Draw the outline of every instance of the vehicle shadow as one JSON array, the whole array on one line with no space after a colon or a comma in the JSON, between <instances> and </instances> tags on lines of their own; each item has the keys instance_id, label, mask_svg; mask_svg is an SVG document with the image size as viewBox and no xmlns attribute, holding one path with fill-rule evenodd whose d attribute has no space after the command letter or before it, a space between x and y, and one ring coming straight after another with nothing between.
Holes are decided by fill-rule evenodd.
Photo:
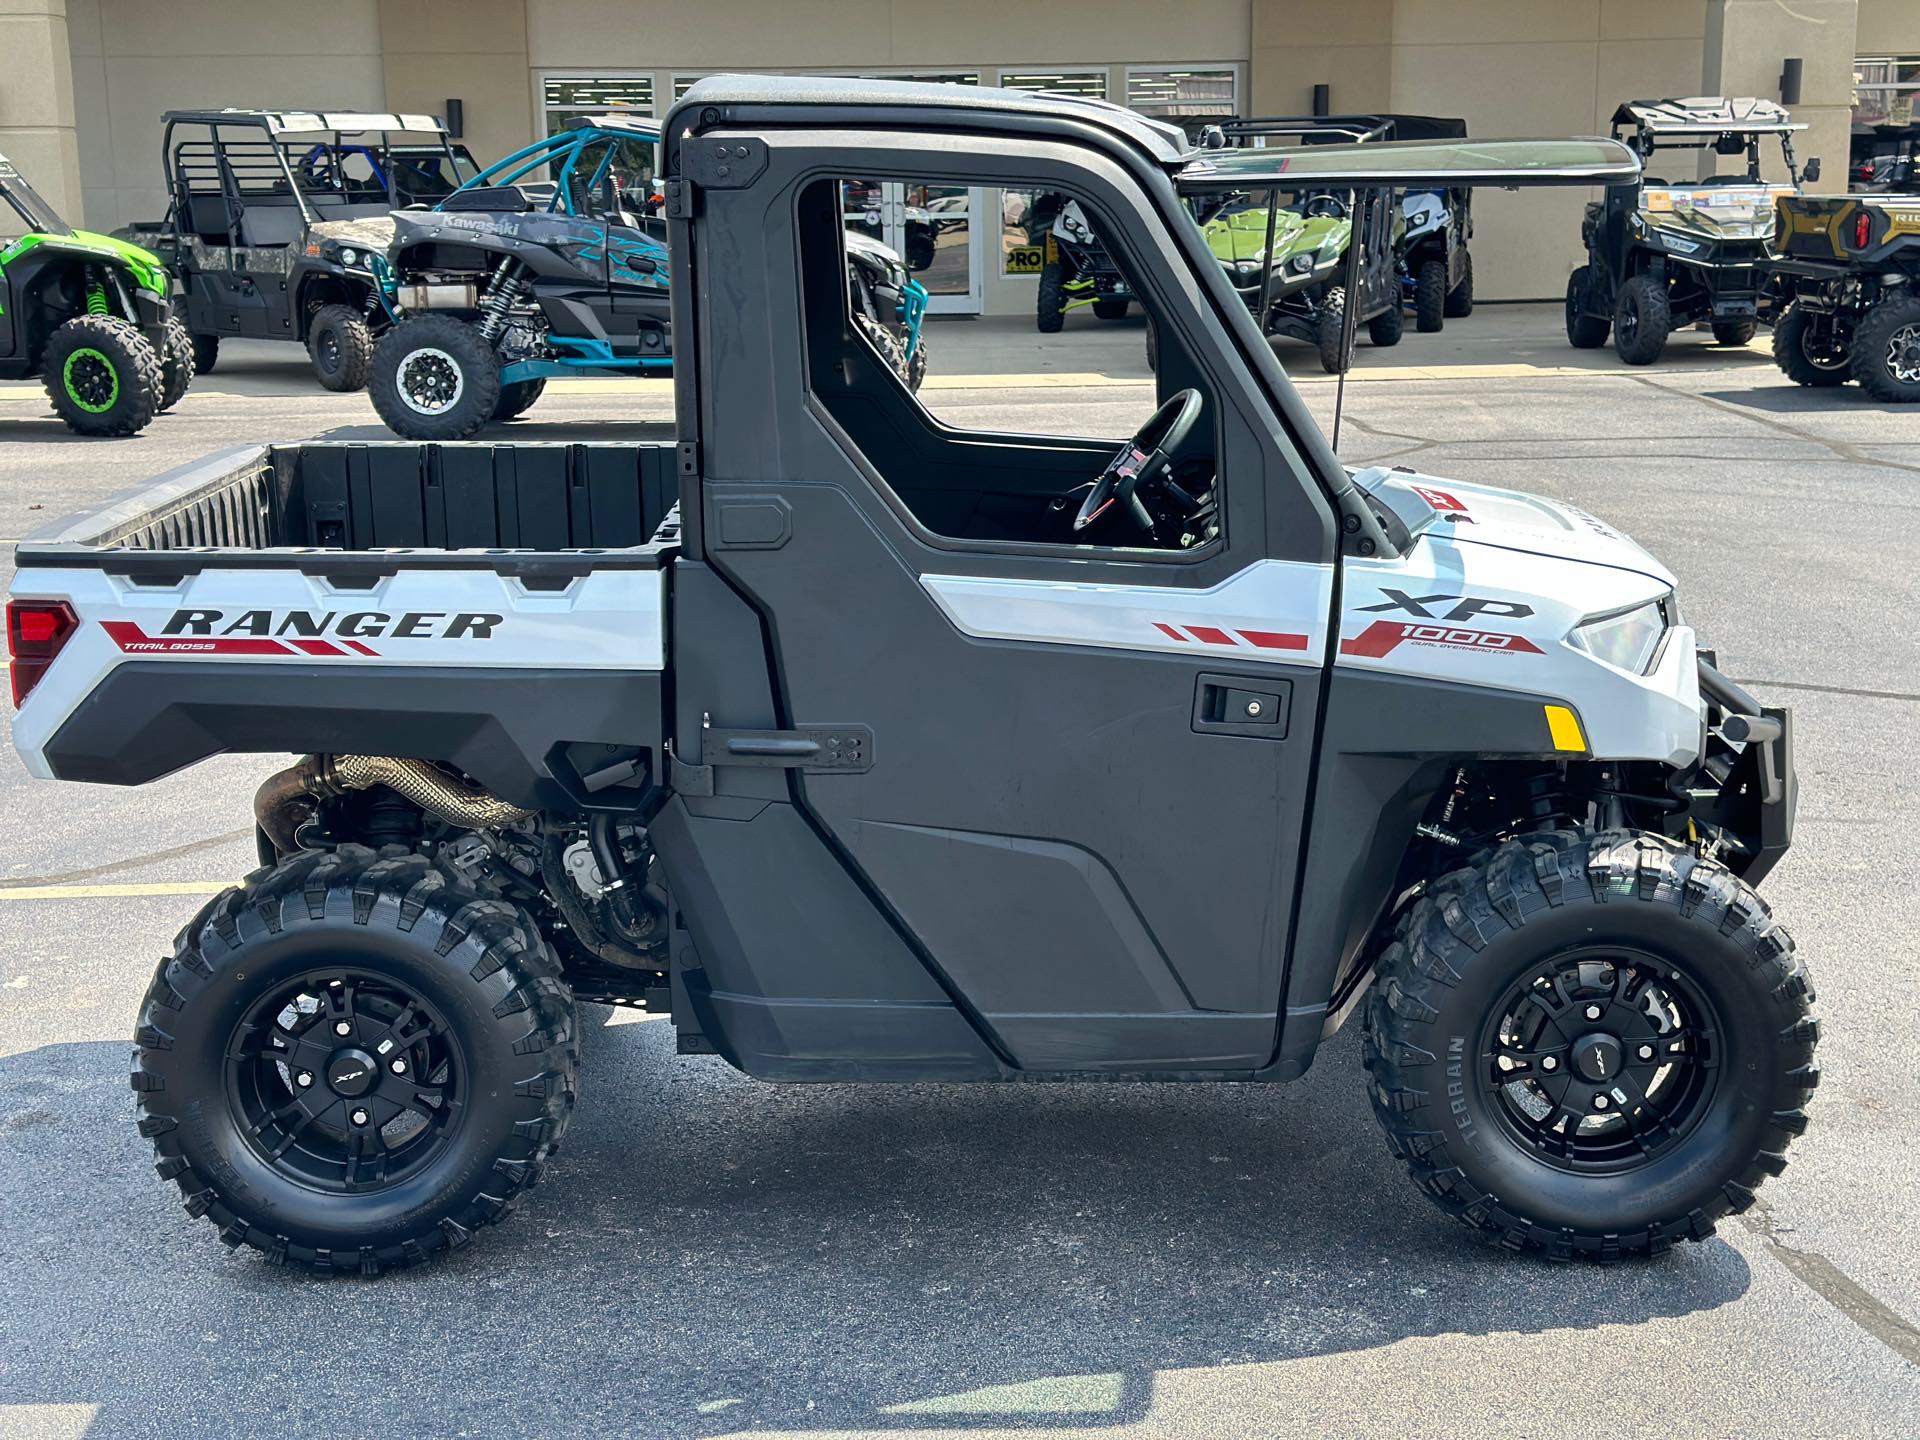
<instances>
[{"instance_id":1,"label":"vehicle shadow","mask_svg":"<svg viewBox=\"0 0 1920 1440\"><path fill-rule=\"evenodd\" d=\"M1353 1044L1343 1041L1297 1086L766 1087L709 1060L676 1060L664 1021L611 1026L594 1010L586 1036L583 1101L550 1176L506 1224L441 1262L375 1280L307 1278L224 1249L154 1178L125 1110L126 1047L106 1042L53 1045L0 1062L0 1262L16 1278L0 1326L15 1401L98 1405L91 1437L145 1433L168 1404L152 1377L178 1376L182 1402L283 1434L374 1419L396 1431L709 1437L741 1432L1101 1429L1141 1422L1169 1375L1373 1350L1412 1337L1538 1335L1710 1312L1748 1290L1746 1262L1722 1240L1607 1272L1487 1253L1418 1196L1387 1156L1362 1099ZM126 1364L126 1336L141 1336L140 1365Z\"/></svg>"},{"instance_id":2,"label":"vehicle shadow","mask_svg":"<svg viewBox=\"0 0 1920 1440\"><path fill-rule=\"evenodd\" d=\"M1798 385L1749 390L1724 390L1700 392L1703 398L1772 414L1850 414L1913 415L1920 419L1920 410L1910 404L1876 400L1858 385L1817 388Z\"/></svg>"}]
</instances>

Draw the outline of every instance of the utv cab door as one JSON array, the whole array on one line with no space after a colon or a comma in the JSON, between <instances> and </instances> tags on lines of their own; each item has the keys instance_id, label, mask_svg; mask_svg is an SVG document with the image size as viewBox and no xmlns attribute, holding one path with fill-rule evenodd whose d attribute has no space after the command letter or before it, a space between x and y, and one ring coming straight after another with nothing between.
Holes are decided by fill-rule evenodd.
<instances>
[{"instance_id":1,"label":"utv cab door","mask_svg":"<svg viewBox=\"0 0 1920 1440\"><path fill-rule=\"evenodd\" d=\"M685 916L700 1020L738 1065L766 1075L1252 1072L1273 1055L1328 636L1337 527L1270 401L1233 346L1259 345L1249 317L1164 185L1165 220L1133 174L1084 147L862 133L859 175L1062 192L1082 200L1160 328L1160 395L1125 408L1128 429L1180 388L1198 389L1205 407L1179 460L1189 486L1211 485L1219 531L1180 538L1070 528L1077 507L1128 437L1003 433L927 412L849 321L842 242L845 135L717 130L682 146L697 221L674 234L676 329L697 339L676 357L683 430L697 416L699 465L675 587L676 741L685 785L654 827Z\"/></svg>"}]
</instances>

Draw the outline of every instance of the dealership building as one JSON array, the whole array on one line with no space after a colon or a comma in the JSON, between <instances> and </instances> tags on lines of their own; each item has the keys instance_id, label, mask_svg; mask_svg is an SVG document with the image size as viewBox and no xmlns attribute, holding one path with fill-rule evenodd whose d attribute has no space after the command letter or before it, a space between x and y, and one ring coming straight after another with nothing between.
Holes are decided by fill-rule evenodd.
<instances>
[{"instance_id":1,"label":"dealership building","mask_svg":"<svg viewBox=\"0 0 1920 1440\"><path fill-rule=\"evenodd\" d=\"M162 111L230 106L309 110L458 112L463 141L484 164L581 115L614 107L659 118L699 76L727 69L886 76L1059 91L1099 97L1193 126L1212 118L1311 111L1317 97L1336 112L1393 111L1462 116L1478 137L1603 133L1618 102L1712 93L1788 99L1807 129L1798 155L1823 161L1822 189L1841 189L1854 125L1911 118L1920 87L1920 0L1341 0L1180 0L1173 4L1107 0L966 0L328 0L0 0L0 148L70 219L102 231L164 211L160 150ZM937 309L955 313L1030 313L1036 284L1016 194L886 186L885 224L902 227L908 206L938 213L942 260L932 281ZM1476 285L1481 299L1558 297L1579 254L1579 192L1483 193L1475 199Z\"/></svg>"}]
</instances>

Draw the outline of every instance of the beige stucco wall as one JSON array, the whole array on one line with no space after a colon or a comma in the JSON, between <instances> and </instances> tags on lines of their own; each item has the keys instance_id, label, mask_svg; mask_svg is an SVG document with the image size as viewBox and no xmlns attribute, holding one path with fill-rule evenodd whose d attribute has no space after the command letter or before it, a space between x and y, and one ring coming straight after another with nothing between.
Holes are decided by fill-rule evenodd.
<instances>
[{"instance_id":1,"label":"beige stucco wall","mask_svg":"<svg viewBox=\"0 0 1920 1440\"><path fill-rule=\"evenodd\" d=\"M162 214L166 204L159 153L162 111L172 108L268 107L292 109L382 109L385 105L377 0L329 0L323 12L304 0L249 0L243 5L132 0L68 0L73 82L80 117L80 161L87 224L100 230Z\"/></svg>"},{"instance_id":2,"label":"beige stucco wall","mask_svg":"<svg viewBox=\"0 0 1920 1440\"><path fill-rule=\"evenodd\" d=\"M1920 53L1920 0L1859 0L1858 9L1856 53Z\"/></svg>"},{"instance_id":3,"label":"beige stucco wall","mask_svg":"<svg viewBox=\"0 0 1920 1440\"><path fill-rule=\"evenodd\" d=\"M531 142L534 135L534 115L528 91L528 0L379 0L380 40L386 109L444 115L448 98L460 98L464 114L463 139L479 162L485 165Z\"/></svg>"},{"instance_id":4,"label":"beige stucco wall","mask_svg":"<svg viewBox=\"0 0 1920 1440\"><path fill-rule=\"evenodd\" d=\"M0 74L0 149L40 193L73 224L82 220L82 190L72 73L65 60L70 45L65 0L0 0L0 57L4 57L4 74Z\"/></svg>"}]
</instances>

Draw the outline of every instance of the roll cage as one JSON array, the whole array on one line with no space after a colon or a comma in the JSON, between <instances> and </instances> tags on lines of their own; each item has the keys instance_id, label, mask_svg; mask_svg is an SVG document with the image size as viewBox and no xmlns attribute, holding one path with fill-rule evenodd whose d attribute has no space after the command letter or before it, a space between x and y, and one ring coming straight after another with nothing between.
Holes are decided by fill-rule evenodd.
<instances>
[{"instance_id":1,"label":"roll cage","mask_svg":"<svg viewBox=\"0 0 1920 1440\"><path fill-rule=\"evenodd\" d=\"M459 187L462 192L519 185L537 172L546 171L554 190L539 207L553 213L579 215L582 199L598 193L608 180L620 150L617 144L608 145L582 184L577 184L579 160L590 145L608 139L658 146L661 132L657 123L622 114L580 117L570 128L536 141L493 164Z\"/></svg>"},{"instance_id":2,"label":"roll cage","mask_svg":"<svg viewBox=\"0 0 1920 1440\"><path fill-rule=\"evenodd\" d=\"M1713 151L1727 157L1745 153L1748 181L1760 182L1760 146L1764 136L1778 136L1792 184L1798 189L1802 181L1793 146L1793 133L1807 129L1805 122L1794 122L1785 108L1770 101L1750 98L1699 98L1624 102L1616 109L1611 122L1611 136L1629 143L1645 164L1659 150Z\"/></svg>"},{"instance_id":3,"label":"roll cage","mask_svg":"<svg viewBox=\"0 0 1920 1440\"><path fill-rule=\"evenodd\" d=\"M4 155L0 155L0 199L23 223L26 234L72 234L72 229L52 206L25 179Z\"/></svg>"}]
</instances>

